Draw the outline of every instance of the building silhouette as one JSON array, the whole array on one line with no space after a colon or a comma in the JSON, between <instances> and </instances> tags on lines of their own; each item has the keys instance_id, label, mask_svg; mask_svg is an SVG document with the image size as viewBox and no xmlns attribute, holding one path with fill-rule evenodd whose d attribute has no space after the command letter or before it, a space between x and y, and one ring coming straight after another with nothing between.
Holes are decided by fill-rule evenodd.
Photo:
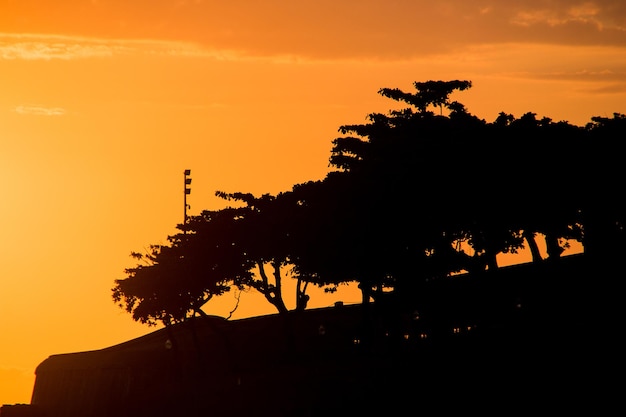
<instances>
[{"instance_id":1,"label":"building silhouette","mask_svg":"<svg viewBox=\"0 0 626 417\"><path fill-rule=\"evenodd\" d=\"M447 412L498 411L503 415L521 412L581 410L581 407L607 408L619 398L619 387L605 376L618 372L622 352L614 328L613 290L604 284L615 280L594 278L583 255L571 255L559 261L519 265L471 276L463 275L432 281L411 304L399 303L392 295L365 308L361 305L345 305L229 321L219 317L196 318L102 350L51 355L38 366L31 404L26 407L3 406L0 417L30 416L55 417L198 416L276 416L395 415L433 415Z\"/></svg>"}]
</instances>

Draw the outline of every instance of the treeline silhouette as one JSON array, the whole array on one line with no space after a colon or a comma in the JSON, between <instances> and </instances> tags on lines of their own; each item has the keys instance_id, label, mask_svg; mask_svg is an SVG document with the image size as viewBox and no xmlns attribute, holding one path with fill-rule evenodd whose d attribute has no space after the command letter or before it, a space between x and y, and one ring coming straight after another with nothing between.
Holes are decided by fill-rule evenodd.
<instances>
[{"instance_id":1,"label":"treeline silhouette","mask_svg":"<svg viewBox=\"0 0 626 417\"><path fill-rule=\"evenodd\" d=\"M215 194L231 204L224 209L206 210L177 227L181 232L168 237L168 245L152 245L146 253L132 253L138 264L125 270L125 278L115 280L112 294L114 301L140 323L172 325L205 314L206 304L213 298L236 289L253 289L263 294L281 316L289 313L283 292L284 279L296 279L295 310L306 310L309 286L319 286L330 292L347 283L357 283L362 293L363 304L392 299L395 307L415 303L425 285L460 274L475 275L498 269L497 255L529 249L535 264L558 262L570 241L581 242L585 256L599 266L613 263L624 252L626 212L622 196L625 180L621 143L626 135L626 115L616 113L609 117L595 116L584 127L527 112L518 118L502 111L492 123L471 114L462 103L450 99L451 94L471 88L470 80L414 82L414 93L382 87L378 93L407 107L384 114L370 113L367 123L339 127L340 136L333 140L329 165L332 169L323 180L304 182L276 195L219 191ZM546 253L544 260L537 240L544 239Z\"/></svg>"}]
</instances>

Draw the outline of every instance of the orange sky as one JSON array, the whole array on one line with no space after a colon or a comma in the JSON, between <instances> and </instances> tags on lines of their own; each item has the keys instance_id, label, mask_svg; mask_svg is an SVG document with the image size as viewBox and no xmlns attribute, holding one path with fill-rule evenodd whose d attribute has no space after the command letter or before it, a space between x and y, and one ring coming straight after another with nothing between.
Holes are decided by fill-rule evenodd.
<instances>
[{"instance_id":1,"label":"orange sky","mask_svg":"<svg viewBox=\"0 0 626 417\"><path fill-rule=\"evenodd\" d=\"M30 403L35 367L51 354L100 349L155 330L135 323L112 302L110 288L134 262L128 254L165 241L183 219L183 170L192 169L191 214L225 205L213 195L216 190L275 194L303 181L323 178L327 171L331 145L340 125L364 123L369 112L387 112L395 103L376 94L381 86L411 90L413 81L462 79L473 81L473 89L453 96L472 113L490 122L502 111L519 116L528 111L583 126L593 116L610 116L615 112L626 113L626 4L622 1L493 1L345 0L295 1L73 0L0 0L0 267L0 404ZM237 317L274 312L267 303L245 293ZM358 295L346 291L331 297L312 296L312 306L328 306L339 300L358 302ZM223 315L235 304L230 297L207 313Z\"/></svg>"}]
</instances>

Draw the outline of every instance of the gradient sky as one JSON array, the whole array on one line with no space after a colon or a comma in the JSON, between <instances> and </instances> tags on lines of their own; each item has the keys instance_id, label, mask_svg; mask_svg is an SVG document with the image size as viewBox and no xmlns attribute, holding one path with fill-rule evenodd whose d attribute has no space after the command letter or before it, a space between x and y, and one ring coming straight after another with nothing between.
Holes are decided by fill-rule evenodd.
<instances>
[{"instance_id":1,"label":"gradient sky","mask_svg":"<svg viewBox=\"0 0 626 417\"><path fill-rule=\"evenodd\" d=\"M217 1L147 0L0 0L0 329L0 404L29 403L37 365L50 355L103 348L156 330L136 323L111 301L113 280L124 277L124 268L136 265L128 254L165 241L183 219L183 170L192 169L191 214L225 206L214 194L215 190L272 193L290 189L293 184L325 177L332 142L342 124L366 123L367 113L388 111L397 104L376 94L382 86L412 91L413 81L464 79L474 82L471 90L454 95L472 113L491 123L502 110L518 117L527 112L583 126L592 117L626 113L626 3L622 1L508 0L504 1L420 0ZM245 293L237 317L274 312L267 303ZM347 290L334 296L312 296L312 306L332 305L335 301L358 302L359 295ZM220 304L205 311L224 316L235 303L231 295Z\"/></svg>"}]
</instances>

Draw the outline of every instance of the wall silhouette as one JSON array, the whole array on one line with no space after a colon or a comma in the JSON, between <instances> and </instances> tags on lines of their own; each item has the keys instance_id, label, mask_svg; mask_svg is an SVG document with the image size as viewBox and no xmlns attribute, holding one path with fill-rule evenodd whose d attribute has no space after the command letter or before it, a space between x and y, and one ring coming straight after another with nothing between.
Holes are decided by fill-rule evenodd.
<instances>
[{"instance_id":1,"label":"wall silhouette","mask_svg":"<svg viewBox=\"0 0 626 417\"><path fill-rule=\"evenodd\" d=\"M461 276L433 282L411 308L398 308L393 299L373 303L369 322L363 320L363 305L341 306L231 321L215 317L199 318L106 349L49 356L37 369L32 403L48 417L179 416L271 416L320 416L382 413L387 416L403 410L437 406L440 412L496 409L503 403L511 411L560 406L562 410L583 400L611 399L611 385L601 376L616 358L610 329L612 312L610 287L589 268L584 255L571 255L556 263L528 264L502 268L476 276Z\"/></svg>"}]
</instances>

